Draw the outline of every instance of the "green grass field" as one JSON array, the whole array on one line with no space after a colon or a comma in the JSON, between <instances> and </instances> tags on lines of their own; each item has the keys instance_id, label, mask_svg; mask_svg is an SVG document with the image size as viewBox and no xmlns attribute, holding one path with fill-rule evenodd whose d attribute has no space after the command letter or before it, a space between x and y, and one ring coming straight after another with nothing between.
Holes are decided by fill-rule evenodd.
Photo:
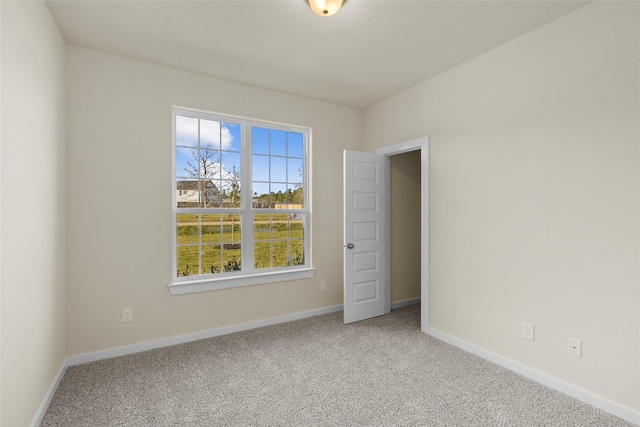
<instances>
[{"instance_id":1,"label":"green grass field","mask_svg":"<svg viewBox=\"0 0 640 427\"><path fill-rule=\"evenodd\" d=\"M178 214L177 219L177 276L188 276L202 274L208 274L240 270L241 261L241 236L240 215L219 215ZM288 214L257 214L253 216L254 258L254 267L259 269L303 264L303 219L290 219Z\"/></svg>"}]
</instances>

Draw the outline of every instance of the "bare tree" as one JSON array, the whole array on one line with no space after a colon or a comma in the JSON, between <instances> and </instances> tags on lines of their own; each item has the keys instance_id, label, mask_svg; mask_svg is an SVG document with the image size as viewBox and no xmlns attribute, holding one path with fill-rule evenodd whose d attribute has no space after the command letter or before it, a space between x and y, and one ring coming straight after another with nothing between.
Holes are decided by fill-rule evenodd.
<instances>
[{"instance_id":1,"label":"bare tree","mask_svg":"<svg viewBox=\"0 0 640 427\"><path fill-rule=\"evenodd\" d=\"M212 145L208 144L200 149L191 149L191 154L192 158L184 169L187 175L198 179L199 185L200 199L203 207L214 207L220 205L220 189L217 188L215 182L220 178L221 168L221 164L219 160L219 153Z\"/></svg>"}]
</instances>

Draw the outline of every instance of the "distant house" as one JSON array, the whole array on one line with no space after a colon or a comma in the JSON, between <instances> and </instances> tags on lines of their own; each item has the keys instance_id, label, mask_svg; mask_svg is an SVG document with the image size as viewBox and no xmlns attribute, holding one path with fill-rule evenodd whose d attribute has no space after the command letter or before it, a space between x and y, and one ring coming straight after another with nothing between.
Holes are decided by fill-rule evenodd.
<instances>
[{"instance_id":1,"label":"distant house","mask_svg":"<svg viewBox=\"0 0 640 427\"><path fill-rule=\"evenodd\" d=\"M188 180L184 181L176 181L176 202L178 208L200 207L200 198L198 184L200 181L202 199L206 201L206 206L219 206L221 196L219 190L211 180L203 180L199 181L193 180Z\"/></svg>"}]
</instances>

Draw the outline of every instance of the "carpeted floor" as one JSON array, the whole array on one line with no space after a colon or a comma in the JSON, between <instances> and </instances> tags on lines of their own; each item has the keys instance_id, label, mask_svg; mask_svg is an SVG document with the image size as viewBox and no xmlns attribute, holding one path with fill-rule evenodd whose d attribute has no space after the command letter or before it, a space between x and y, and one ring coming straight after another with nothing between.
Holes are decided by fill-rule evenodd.
<instances>
[{"instance_id":1,"label":"carpeted floor","mask_svg":"<svg viewBox=\"0 0 640 427\"><path fill-rule=\"evenodd\" d=\"M40 426L428 426L632 426L624 421L419 332L420 305L397 309L385 316L349 325L343 325L341 312L71 367L67 371Z\"/></svg>"}]
</instances>

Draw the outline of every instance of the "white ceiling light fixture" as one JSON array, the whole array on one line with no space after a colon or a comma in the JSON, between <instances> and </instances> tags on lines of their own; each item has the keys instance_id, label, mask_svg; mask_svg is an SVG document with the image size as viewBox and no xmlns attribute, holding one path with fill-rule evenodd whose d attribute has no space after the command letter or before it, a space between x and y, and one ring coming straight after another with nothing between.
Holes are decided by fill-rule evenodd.
<instances>
[{"instance_id":1,"label":"white ceiling light fixture","mask_svg":"<svg viewBox=\"0 0 640 427\"><path fill-rule=\"evenodd\" d=\"M313 11L313 12L320 16L324 17L331 16L338 12L342 6L345 0L306 0Z\"/></svg>"}]
</instances>

